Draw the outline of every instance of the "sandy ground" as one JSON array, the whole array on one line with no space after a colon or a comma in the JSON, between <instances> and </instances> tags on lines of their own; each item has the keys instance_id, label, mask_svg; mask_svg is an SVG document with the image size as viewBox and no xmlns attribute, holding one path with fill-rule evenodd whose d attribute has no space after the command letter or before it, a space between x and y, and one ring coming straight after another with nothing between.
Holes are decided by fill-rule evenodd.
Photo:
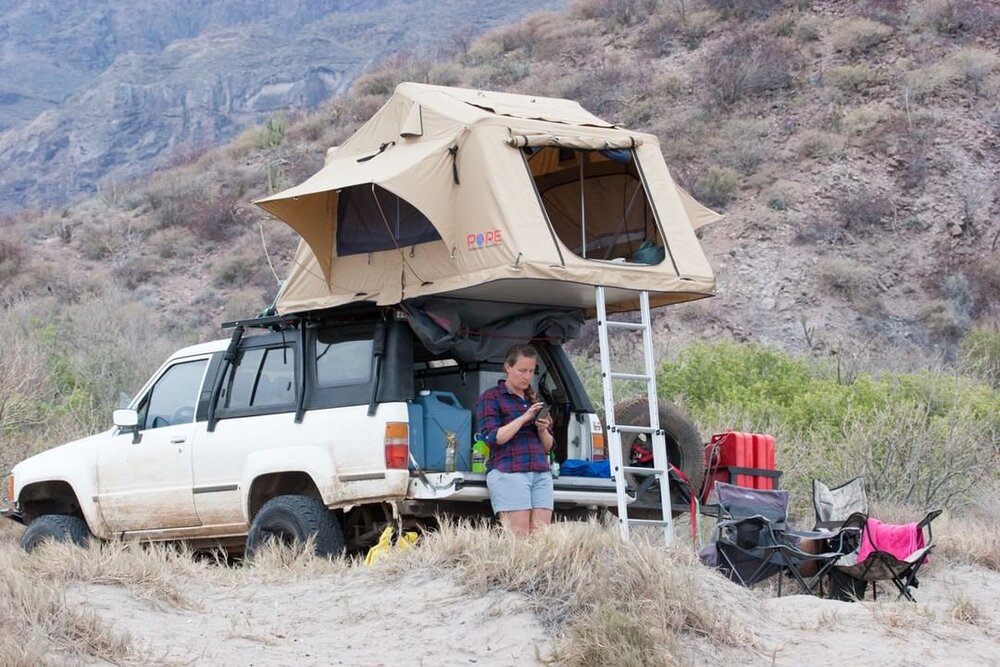
<instances>
[{"instance_id":1,"label":"sandy ground","mask_svg":"<svg viewBox=\"0 0 1000 667\"><path fill-rule=\"evenodd\" d=\"M519 595L498 593L472 598L457 583L414 573L395 583L384 582L376 569L359 568L346 574L290 584L256 584L238 589L213 585L190 585L188 593L199 609L184 612L134 596L121 586L75 586L67 592L68 601L91 609L115 628L128 631L156 664L255 665L541 665L554 642ZM734 621L743 621L758 634L758 647L754 652L723 647L704 637L686 637L680 664L729 665L876 665L883 667L918 665L1000 665L1000 573L976 567L933 563L916 593L918 604L894 602L895 595L883 594L878 602L849 603L797 595L771 599L763 593L731 608ZM957 601L967 602L979 617L973 622L955 620L952 613Z\"/></svg>"}]
</instances>

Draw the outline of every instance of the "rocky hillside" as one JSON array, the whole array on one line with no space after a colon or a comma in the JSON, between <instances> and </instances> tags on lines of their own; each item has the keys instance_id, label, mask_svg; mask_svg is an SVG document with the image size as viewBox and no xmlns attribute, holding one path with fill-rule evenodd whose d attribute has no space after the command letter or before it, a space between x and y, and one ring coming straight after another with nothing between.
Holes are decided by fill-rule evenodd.
<instances>
[{"instance_id":1,"label":"rocky hillside","mask_svg":"<svg viewBox=\"0 0 1000 667\"><path fill-rule=\"evenodd\" d=\"M247 0L183 3L155 0L139 3L105 0L83 3L29 0L11 0L0 18L0 177L0 213L24 207L56 206L140 175L216 145L280 112L294 118L336 94L344 94L357 75L393 54L413 51L439 53L491 26L517 20L528 11L561 6L564 0L495 3L328 0L281 2Z\"/></svg>"},{"instance_id":2,"label":"rocky hillside","mask_svg":"<svg viewBox=\"0 0 1000 667\"><path fill-rule=\"evenodd\" d=\"M538 14L474 40L457 39L453 56L397 58L365 76L309 113L273 117L221 148L191 155L143 180L104 187L97 197L63 208L4 218L0 247L0 339L0 386L14 402L0 408L8 433L31 432L39 444L102 428L120 390L134 391L168 352L187 341L220 337L219 323L254 314L271 302L298 240L292 231L250 204L253 199L301 181L320 168L327 147L339 144L378 109L401 80L571 97L601 116L658 135L674 176L704 202L726 213L726 219L699 231L718 277L718 297L657 311L658 351L666 358L693 340L736 340L768 344L792 353L835 358L838 377L881 368L902 371L950 362L970 340L991 345L995 381L1000 296L1000 5L982 0L811 0L619 0L604 2L580 0L563 12ZM39 405L53 406L44 421L37 417Z\"/></svg>"}]
</instances>

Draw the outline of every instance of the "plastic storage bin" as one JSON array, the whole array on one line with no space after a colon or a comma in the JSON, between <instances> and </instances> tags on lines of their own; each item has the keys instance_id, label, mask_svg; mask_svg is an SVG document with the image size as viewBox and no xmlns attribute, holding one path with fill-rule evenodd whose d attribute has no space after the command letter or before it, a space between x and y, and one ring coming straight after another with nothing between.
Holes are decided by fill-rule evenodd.
<instances>
[{"instance_id":1,"label":"plastic storage bin","mask_svg":"<svg viewBox=\"0 0 1000 667\"><path fill-rule=\"evenodd\" d=\"M418 464L427 471L444 471L446 467L446 433L454 433L457 441L455 456L455 470L470 471L471 465L472 411L462 407L457 397L452 392L436 391L422 391L410 408L409 414L411 422L410 443L411 451ZM416 429L412 426L416 421L422 425ZM421 430L420 434L415 434L414 430Z\"/></svg>"}]
</instances>

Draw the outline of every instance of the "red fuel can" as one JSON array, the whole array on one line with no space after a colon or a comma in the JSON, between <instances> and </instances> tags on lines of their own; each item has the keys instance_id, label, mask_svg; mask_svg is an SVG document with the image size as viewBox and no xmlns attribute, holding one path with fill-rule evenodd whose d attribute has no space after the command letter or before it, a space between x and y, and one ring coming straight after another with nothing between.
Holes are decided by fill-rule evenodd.
<instances>
[{"instance_id":1,"label":"red fuel can","mask_svg":"<svg viewBox=\"0 0 1000 667\"><path fill-rule=\"evenodd\" d=\"M753 467L757 469L772 471L776 470L775 451L775 439L772 435L758 434L752 434ZM776 487L774 477L763 475L754 475L754 488L772 490Z\"/></svg>"}]
</instances>

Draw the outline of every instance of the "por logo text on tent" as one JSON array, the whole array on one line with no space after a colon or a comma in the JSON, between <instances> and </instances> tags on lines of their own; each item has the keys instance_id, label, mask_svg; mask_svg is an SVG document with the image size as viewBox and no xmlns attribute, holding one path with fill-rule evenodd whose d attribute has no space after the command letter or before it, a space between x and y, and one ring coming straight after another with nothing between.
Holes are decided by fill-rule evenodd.
<instances>
[{"instance_id":1,"label":"por logo text on tent","mask_svg":"<svg viewBox=\"0 0 1000 667\"><path fill-rule=\"evenodd\" d=\"M467 235L467 249L480 249L489 246L502 244L501 232L500 228L488 231L476 233L471 233Z\"/></svg>"}]
</instances>

